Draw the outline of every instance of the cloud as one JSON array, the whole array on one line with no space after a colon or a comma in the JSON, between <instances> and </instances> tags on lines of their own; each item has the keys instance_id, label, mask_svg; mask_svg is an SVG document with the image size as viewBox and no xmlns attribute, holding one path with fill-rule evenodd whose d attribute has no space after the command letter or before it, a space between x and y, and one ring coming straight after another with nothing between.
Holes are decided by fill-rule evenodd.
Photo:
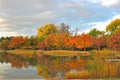
<instances>
[{"instance_id":1,"label":"cloud","mask_svg":"<svg viewBox=\"0 0 120 80\"><path fill-rule=\"evenodd\" d=\"M110 6L114 6L119 4L119 0L100 0L101 5L104 6L109 7Z\"/></svg>"},{"instance_id":2,"label":"cloud","mask_svg":"<svg viewBox=\"0 0 120 80\"><path fill-rule=\"evenodd\" d=\"M2 18L0 18L0 23L7 21L6 20Z\"/></svg>"},{"instance_id":3,"label":"cloud","mask_svg":"<svg viewBox=\"0 0 120 80\"><path fill-rule=\"evenodd\" d=\"M0 31L2 34L3 37L5 33L5 36L10 35L6 32L12 32L9 34L15 35L17 35L12 33L16 32L18 34L26 35L30 36L31 35L37 35L37 28L47 23L50 23L59 24L63 22L66 24L69 24L71 27L71 29L79 28L80 32L86 31L86 32L90 29L96 26L107 24L107 22L112 16L116 15L116 17L118 17L117 14L120 14L120 5L119 0L110 0L105 6L105 1L107 2L108 0L63 0L65 1L59 0L17 0L0 0L1 4L2 3L0 7ZM104 28L100 29L103 30L103 29ZM1 33L0 35L1 37Z\"/></svg>"},{"instance_id":4,"label":"cloud","mask_svg":"<svg viewBox=\"0 0 120 80\"><path fill-rule=\"evenodd\" d=\"M13 36L17 36L22 35L16 32L0 32L0 37L4 37L3 36L5 37L10 36L8 37Z\"/></svg>"},{"instance_id":5,"label":"cloud","mask_svg":"<svg viewBox=\"0 0 120 80\"><path fill-rule=\"evenodd\" d=\"M84 30L85 33L88 33L91 29L95 28L101 31L105 31L106 26L109 24L110 24L110 22L116 19L120 19L120 14L116 14L118 15L115 15L111 18L105 21L94 22L85 24L83 25L89 25L91 27L89 28Z\"/></svg>"}]
</instances>

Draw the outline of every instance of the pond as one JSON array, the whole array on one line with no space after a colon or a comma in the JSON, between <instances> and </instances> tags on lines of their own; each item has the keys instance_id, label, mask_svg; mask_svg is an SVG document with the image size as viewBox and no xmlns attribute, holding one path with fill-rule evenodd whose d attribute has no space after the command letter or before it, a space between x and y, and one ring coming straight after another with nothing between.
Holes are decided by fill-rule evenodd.
<instances>
[{"instance_id":1,"label":"pond","mask_svg":"<svg viewBox=\"0 0 120 80\"><path fill-rule=\"evenodd\" d=\"M105 62L100 60L100 61L95 60L89 57L85 57L71 56L72 57L66 56L54 56L39 54L41 55L36 54L28 55L18 55L7 53L0 53L0 79L41 79L39 80L46 79L61 79L66 78L70 79L81 78L79 79L88 78L120 78L120 62Z\"/></svg>"},{"instance_id":2,"label":"pond","mask_svg":"<svg viewBox=\"0 0 120 80\"><path fill-rule=\"evenodd\" d=\"M32 55L18 55L7 53L0 53L0 79L36 79L53 78L59 78L59 77L61 78L65 76L65 73L73 69L73 67L75 71L75 68L79 70L84 68L85 64L84 66L84 60L80 59L79 61L77 58L78 57L55 57L47 55L38 55L40 56ZM76 63L72 65L72 64L69 63L74 63L75 61ZM79 64L82 64L77 66L77 64L81 63Z\"/></svg>"}]
</instances>

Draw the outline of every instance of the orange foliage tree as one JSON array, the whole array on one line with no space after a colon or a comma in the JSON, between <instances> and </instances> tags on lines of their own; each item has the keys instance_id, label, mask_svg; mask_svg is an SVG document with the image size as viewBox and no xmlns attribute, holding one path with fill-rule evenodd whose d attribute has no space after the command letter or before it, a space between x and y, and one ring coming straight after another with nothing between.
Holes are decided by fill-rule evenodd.
<instances>
[{"instance_id":1,"label":"orange foliage tree","mask_svg":"<svg viewBox=\"0 0 120 80\"><path fill-rule=\"evenodd\" d=\"M116 51L119 50L120 50L120 33L116 33L118 34L111 35L107 42L108 47L114 50L116 55Z\"/></svg>"},{"instance_id":2,"label":"orange foliage tree","mask_svg":"<svg viewBox=\"0 0 120 80\"><path fill-rule=\"evenodd\" d=\"M72 36L68 38L65 44L67 44L65 45L73 50L76 46L76 44L77 36Z\"/></svg>"},{"instance_id":3,"label":"orange foliage tree","mask_svg":"<svg viewBox=\"0 0 120 80\"><path fill-rule=\"evenodd\" d=\"M99 51L100 51L102 46L105 46L106 42L105 38L103 37L93 37L92 40L94 45L97 46L98 50Z\"/></svg>"},{"instance_id":4,"label":"orange foliage tree","mask_svg":"<svg viewBox=\"0 0 120 80\"><path fill-rule=\"evenodd\" d=\"M28 37L18 36L16 37L12 37L9 45L7 46L10 48L24 48L25 44L28 40Z\"/></svg>"},{"instance_id":5,"label":"orange foliage tree","mask_svg":"<svg viewBox=\"0 0 120 80\"><path fill-rule=\"evenodd\" d=\"M67 40L69 36L69 34L67 33L58 33L60 34L56 34L54 38L54 42L53 45L58 49L65 49L66 48L66 44L65 46Z\"/></svg>"},{"instance_id":6,"label":"orange foliage tree","mask_svg":"<svg viewBox=\"0 0 120 80\"><path fill-rule=\"evenodd\" d=\"M86 34L82 33L84 34L78 35L76 41L77 39L76 43L76 47L79 48L84 48L84 52L88 46L89 47L93 44L92 41L91 37L87 34Z\"/></svg>"}]
</instances>

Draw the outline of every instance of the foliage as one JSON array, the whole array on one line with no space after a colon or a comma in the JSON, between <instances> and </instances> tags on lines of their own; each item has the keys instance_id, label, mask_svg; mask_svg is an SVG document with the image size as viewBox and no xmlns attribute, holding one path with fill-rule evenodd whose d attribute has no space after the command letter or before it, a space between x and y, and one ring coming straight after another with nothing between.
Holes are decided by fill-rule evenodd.
<instances>
[{"instance_id":1,"label":"foliage","mask_svg":"<svg viewBox=\"0 0 120 80\"><path fill-rule=\"evenodd\" d=\"M8 49L8 47L9 41L7 40L2 40L2 42L0 42L0 48L4 50Z\"/></svg>"},{"instance_id":2,"label":"foliage","mask_svg":"<svg viewBox=\"0 0 120 80\"><path fill-rule=\"evenodd\" d=\"M108 47L112 48L114 50L120 50L120 33L116 33L118 34L111 35L107 42Z\"/></svg>"},{"instance_id":3,"label":"foliage","mask_svg":"<svg viewBox=\"0 0 120 80\"><path fill-rule=\"evenodd\" d=\"M28 46L29 47L33 49L35 49L36 48L38 43L38 39L35 37L31 36L28 40L27 42Z\"/></svg>"},{"instance_id":4,"label":"foliage","mask_svg":"<svg viewBox=\"0 0 120 80\"><path fill-rule=\"evenodd\" d=\"M16 37L12 37L10 41L10 44L7 46L10 48L23 48L28 40L28 37L18 36Z\"/></svg>"},{"instance_id":5,"label":"foliage","mask_svg":"<svg viewBox=\"0 0 120 80\"><path fill-rule=\"evenodd\" d=\"M114 20L106 27L106 31L111 34L118 33L120 32L120 19L116 19Z\"/></svg>"},{"instance_id":6,"label":"foliage","mask_svg":"<svg viewBox=\"0 0 120 80\"><path fill-rule=\"evenodd\" d=\"M37 34L38 38L44 38L45 39L47 35L54 33L57 33L58 31L58 26L54 24L45 24L45 25L38 28L38 36Z\"/></svg>"},{"instance_id":7,"label":"foliage","mask_svg":"<svg viewBox=\"0 0 120 80\"><path fill-rule=\"evenodd\" d=\"M103 37L93 37L92 40L94 45L97 46L97 47L100 52L101 47L105 46L106 42L105 38Z\"/></svg>"},{"instance_id":8,"label":"foliage","mask_svg":"<svg viewBox=\"0 0 120 80\"><path fill-rule=\"evenodd\" d=\"M80 72L70 72L66 73L66 78L69 79L89 79L90 77L90 72L86 71L82 71Z\"/></svg>"},{"instance_id":9,"label":"foliage","mask_svg":"<svg viewBox=\"0 0 120 80\"><path fill-rule=\"evenodd\" d=\"M86 48L92 46L93 42L92 44L92 40L91 37L87 34L83 34L85 33L82 34L78 36L77 35L76 47L79 48L84 48L84 52Z\"/></svg>"},{"instance_id":10,"label":"foliage","mask_svg":"<svg viewBox=\"0 0 120 80\"><path fill-rule=\"evenodd\" d=\"M86 66L86 62L84 60L80 59L76 60L70 60L66 61L66 63L65 64L67 68L72 69L76 69L78 71L84 70L85 66Z\"/></svg>"},{"instance_id":11,"label":"foliage","mask_svg":"<svg viewBox=\"0 0 120 80\"><path fill-rule=\"evenodd\" d=\"M104 31L100 31L95 28L94 28L91 30L90 31L88 34L92 37L96 37L100 36L104 34Z\"/></svg>"}]
</instances>

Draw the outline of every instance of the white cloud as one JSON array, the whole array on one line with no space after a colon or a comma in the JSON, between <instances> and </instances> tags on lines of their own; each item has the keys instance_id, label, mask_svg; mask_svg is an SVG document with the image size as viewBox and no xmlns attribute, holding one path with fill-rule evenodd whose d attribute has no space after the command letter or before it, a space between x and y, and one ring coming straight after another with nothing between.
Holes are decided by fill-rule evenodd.
<instances>
[{"instance_id":1,"label":"white cloud","mask_svg":"<svg viewBox=\"0 0 120 80\"><path fill-rule=\"evenodd\" d=\"M39 14L41 15L37 16L43 19L45 18L49 19L50 17L54 17L55 15L54 11L46 11Z\"/></svg>"},{"instance_id":2,"label":"white cloud","mask_svg":"<svg viewBox=\"0 0 120 80\"><path fill-rule=\"evenodd\" d=\"M4 32L0 31L0 37L5 37L10 36L8 37L13 36L22 36L20 35L25 36L24 34L20 34L20 33L14 31L8 32L2 31Z\"/></svg>"},{"instance_id":3,"label":"white cloud","mask_svg":"<svg viewBox=\"0 0 120 80\"><path fill-rule=\"evenodd\" d=\"M64 8L74 8L79 7L83 7L88 3L83 2L85 1L79 0L74 0L70 2L66 2L59 5L59 7Z\"/></svg>"},{"instance_id":4,"label":"white cloud","mask_svg":"<svg viewBox=\"0 0 120 80\"><path fill-rule=\"evenodd\" d=\"M3 22L7 21L6 20L2 18L0 18L0 23Z\"/></svg>"},{"instance_id":5,"label":"white cloud","mask_svg":"<svg viewBox=\"0 0 120 80\"><path fill-rule=\"evenodd\" d=\"M96 22L88 23L89 26L91 26L91 28L85 29L84 32L87 33L91 30L89 29L91 29L95 28L101 31L105 31L106 26L112 21L116 19L120 19L120 14L118 14L109 19L105 21L101 22Z\"/></svg>"},{"instance_id":6,"label":"white cloud","mask_svg":"<svg viewBox=\"0 0 120 80\"><path fill-rule=\"evenodd\" d=\"M100 0L100 2L103 6L110 7L108 6L113 6L119 3L119 0Z\"/></svg>"}]
</instances>

